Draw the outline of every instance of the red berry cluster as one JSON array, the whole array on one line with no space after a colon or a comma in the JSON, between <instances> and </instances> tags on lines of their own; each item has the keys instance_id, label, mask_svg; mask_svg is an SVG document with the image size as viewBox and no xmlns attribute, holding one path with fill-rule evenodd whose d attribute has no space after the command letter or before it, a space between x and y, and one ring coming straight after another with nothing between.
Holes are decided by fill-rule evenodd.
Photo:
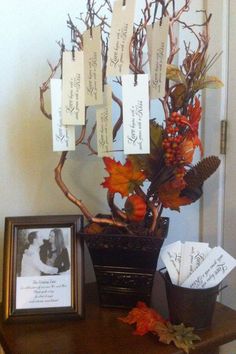
<instances>
[{"instance_id":1,"label":"red berry cluster","mask_svg":"<svg viewBox=\"0 0 236 354\"><path fill-rule=\"evenodd\" d=\"M180 148L180 144L183 140L184 138L182 134L183 128L185 125L184 121L186 121L186 117L174 111L168 119L166 125L166 135L164 139L163 140L163 146L165 153L165 161L167 166L173 166L178 164L182 162L182 157Z\"/></svg>"}]
</instances>

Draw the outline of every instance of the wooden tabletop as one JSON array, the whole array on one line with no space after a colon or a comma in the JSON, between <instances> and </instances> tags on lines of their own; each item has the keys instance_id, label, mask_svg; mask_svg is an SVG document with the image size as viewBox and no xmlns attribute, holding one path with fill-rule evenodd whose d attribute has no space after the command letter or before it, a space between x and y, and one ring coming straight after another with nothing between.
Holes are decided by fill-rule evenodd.
<instances>
[{"instance_id":1,"label":"wooden tabletop","mask_svg":"<svg viewBox=\"0 0 236 354\"><path fill-rule=\"evenodd\" d=\"M150 334L142 337L132 335L133 329L132 327L121 322L116 318L127 314L127 310L110 309L100 308L97 304L96 284L88 284L86 287L86 316L85 320L67 320L63 321L25 324L14 323L8 324L0 322L0 341L3 348L7 354L114 354L182 354L183 352L177 349L172 345L166 345L159 343L156 337ZM211 329L202 331L198 333L202 340L191 353L204 354L217 353L215 350L218 346L236 339L236 311L217 303ZM155 283L153 295L153 306L163 313L166 305L163 299L163 289L161 289L159 283L162 281L158 279Z\"/></svg>"}]
</instances>

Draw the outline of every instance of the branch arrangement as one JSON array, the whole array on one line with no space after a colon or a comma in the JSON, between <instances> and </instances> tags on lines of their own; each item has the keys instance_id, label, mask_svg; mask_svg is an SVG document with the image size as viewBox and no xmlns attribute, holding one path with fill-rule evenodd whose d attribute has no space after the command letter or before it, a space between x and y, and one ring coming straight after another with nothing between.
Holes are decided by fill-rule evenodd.
<instances>
[{"instance_id":1,"label":"branch arrangement","mask_svg":"<svg viewBox=\"0 0 236 354\"><path fill-rule=\"evenodd\" d=\"M203 182L218 168L220 161L216 156L203 159L195 166L191 165L194 152L197 147L203 152L198 130L202 112L198 95L199 90L206 88L218 88L223 85L217 77L207 76L207 72L220 55L216 54L211 60L207 55L207 50L209 42L209 24L211 17L203 12L205 18L202 24L189 24L182 20L182 15L190 9L191 0L185 0L184 5L179 8L177 0L145 0L145 5L141 12L141 19L134 27L129 49L130 68L135 80L138 74L144 74L147 63L145 54L147 41L147 26L154 24L158 20L161 24L164 18L169 17L169 50L167 60L167 66L165 94L160 100L164 117L163 124L158 124L156 119L151 117L150 126L150 133L151 145L150 154L142 155L128 155L124 165L107 156L103 158L109 176L103 183L103 188L108 188L107 201L113 217L95 217L78 197L72 194L63 180L62 172L66 162L68 151L63 151L55 170L55 178L59 187L66 197L79 208L86 218L92 223L122 227L132 234L132 226L139 224L150 234L154 234L158 228L161 215L164 207L179 211L179 207L194 202L201 196ZM94 0L87 0L87 12L78 18L79 27L68 17L67 25L71 32L72 51L83 51L83 30L90 30L91 34L95 26L101 26L102 60L102 73L103 87L107 82L107 66L110 24L107 15L113 11L109 0L105 0L98 3ZM89 112L86 106L85 124L80 129L80 133L76 140L76 146L79 150L81 145L85 145L90 155L97 155L94 141L96 129L96 122L89 131L88 124L90 119ZM184 43L185 56L180 66L172 65L179 51L179 45L174 31L177 25L181 26L193 36L197 44L194 50L189 43ZM61 69L63 52L66 50L63 42L59 42L60 50L60 57L58 62L55 66L49 65L51 71L49 77L40 87L40 108L46 118L51 119L51 114L46 111L43 97L50 88L50 80ZM119 115L113 127L113 138L114 142L123 123L123 102L113 91L112 98L119 110ZM126 200L123 211L115 204L115 193L120 193ZM115 85L122 85L122 77L117 77L114 81ZM143 181L147 182L147 188L143 186Z\"/></svg>"}]
</instances>

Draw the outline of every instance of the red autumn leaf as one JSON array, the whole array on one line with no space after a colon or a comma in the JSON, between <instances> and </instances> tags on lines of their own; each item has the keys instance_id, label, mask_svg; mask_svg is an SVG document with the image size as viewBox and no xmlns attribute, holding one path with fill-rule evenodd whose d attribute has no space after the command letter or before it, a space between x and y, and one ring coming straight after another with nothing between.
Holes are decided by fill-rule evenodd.
<instances>
[{"instance_id":1,"label":"red autumn leaf","mask_svg":"<svg viewBox=\"0 0 236 354\"><path fill-rule=\"evenodd\" d=\"M103 160L106 166L106 169L110 175L109 177L105 177L105 181L101 184L104 188L108 188L111 193L115 193L119 192L123 197L127 196L132 193L137 185L141 185L146 178L145 174L141 171L135 168L132 162L128 158L123 166L120 162L117 162L113 159L109 157L104 157Z\"/></svg>"},{"instance_id":2,"label":"red autumn leaf","mask_svg":"<svg viewBox=\"0 0 236 354\"><path fill-rule=\"evenodd\" d=\"M188 133L187 131L186 136L187 140L192 140L194 148L198 146L199 146L201 153L202 156L203 154L203 149L201 141L198 135L199 121L200 123L202 112L202 110L199 99L195 96L195 104L193 105L189 105L188 108L187 114L189 119L185 118L185 120L182 116L181 121L181 123L186 124L189 128Z\"/></svg>"},{"instance_id":3,"label":"red autumn leaf","mask_svg":"<svg viewBox=\"0 0 236 354\"><path fill-rule=\"evenodd\" d=\"M187 138L191 138L195 147L199 146L201 153L202 156L203 154L203 149L201 141L198 135L198 131L200 119L201 119L202 111L202 110L199 99L196 96L195 99L195 105L189 105L188 107L188 111L190 127L191 131L187 134Z\"/></svg>"},{"instance_id":4,"label":"red autumn leaf","mask_svg":"<svg viewBox=\"0 0 236 354\"><path fill-rule=\"evenodd\" d=\"M118 318L123 322L129 324L136 324L136 329L133 334L142 336L151 331L151 332L155 330L157 322L166 323L165 319L159 314L154 310L150 308L148 308L146 304L142 302L138 302L136 307L131 310L127 316L123 318Z\"/></svg>"},{"instance_id":5,"label":"red autumn leaf","mask_svg":"<svg viewBox=\"0 0 236 354\"><path fill-rule=\"evenodd\" d=\"M191 204L192 202L193 201L186 197L181 197L180 194L182 189L172 187L171 182L164 183L166 184L161 185L158 191L159 198L165 208L170 208L170 209L179 211L179 207L185 205Z\"/></svg>"}]
</instances>

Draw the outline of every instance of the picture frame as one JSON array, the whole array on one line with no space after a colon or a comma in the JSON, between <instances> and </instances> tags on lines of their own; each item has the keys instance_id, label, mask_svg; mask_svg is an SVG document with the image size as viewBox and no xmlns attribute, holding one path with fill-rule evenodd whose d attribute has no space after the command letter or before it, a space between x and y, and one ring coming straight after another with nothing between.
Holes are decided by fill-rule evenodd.
<instances>
[{"instance_id":1,"label":"picture frame","mask_svg":"<svg viewBox=\"0 0 236 354\"><path fill-rule=\"evenodd\" d=\"M57 216L39 216L5 217L5 224L3 270L3 321L10 322L16 321L23 322L64 319L75 319L84 318L84 247L83 238L78 234L83 225L83 216L79 215L69 215Z\"/></svg>"}]
</instances>

